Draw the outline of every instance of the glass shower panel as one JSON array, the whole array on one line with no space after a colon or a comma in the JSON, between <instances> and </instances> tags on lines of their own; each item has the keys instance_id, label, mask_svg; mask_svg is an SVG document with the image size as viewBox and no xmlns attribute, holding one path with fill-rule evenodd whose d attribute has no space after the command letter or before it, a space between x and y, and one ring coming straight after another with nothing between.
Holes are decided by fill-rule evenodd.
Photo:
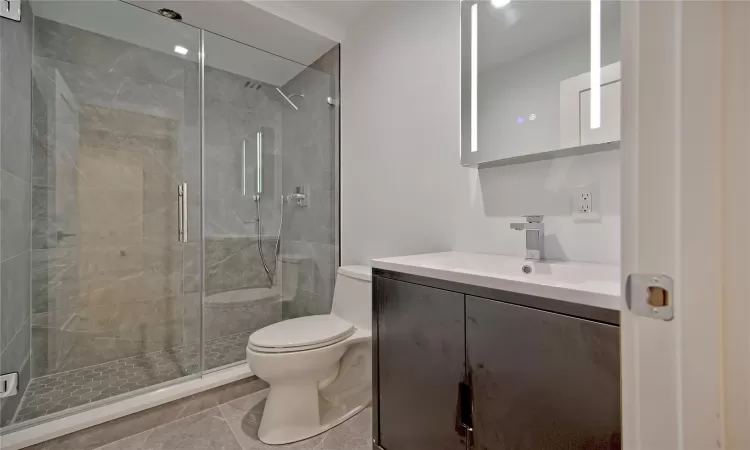
<instances>
[{"instance_id":1,"label":"glass shower panel","mask_svg":"<svg viewBox=\"0 0 750 450\"><path fill-rule=\"evenodd\" d=\"M204 117L205 125L204 161L205 237L204 325L206 369L244 362L248 336L255 330L289 317L330 312L337 245L335 221L337 198L335 176L334 77L314 66L322 66L333 60L338 63L337 47L306 66L211 33L205 33Z\"/></svg>"},{"instance_id":2,"label":"glass shower panel","mask_svg":"<svg viewBox=\"0 0 750 450\"><path fill-rule=\"evenodd\" d=\"M283 288L282 317L286 319L310 315L330 313L339 252L338 114L339 82L339 58L340 46L336 45L284 83L282 90L291 95L299 94L298 109L285 108L282 112L282 137L284 144L282 155L282 170L283 190L286 194L301 191L307 196L303 202L292 200L286 205L282 235L281 261L285 276Z\"/></svg>"},{"instance_id":3,"label":"glass shower panel","mask_svg":"<svg viewBox=\"0 0 750 450\"><path fill-rule=\"evenodd\" d=\"M282 108L279 80L300 69L298 64L214 34L205 32L204 113L205 133L204 150L205 242L205 285L204 304L205 369L212 369L245 360L245 349L249 334L262 327L281 320L281 271L277 271L276 252L282 211L281 200Z\"/></svg>"},{"instance_id":4,"label":"glass shower panel","mask_svg":"<svg viewBox=\"0 0 750 450\"><path fill-rule=\"evenodd\" d=\"M32 1L33 16L32 86L31 267L31 381L19 406L15 422L23 422L179 378L199 373L200 311L199 291L191 287L198 279L200 227L188 221L187 243L178 239L178 186L187 184L188 210L200 208L199 30L120 2Z\"/></svg>"}]
</instances>

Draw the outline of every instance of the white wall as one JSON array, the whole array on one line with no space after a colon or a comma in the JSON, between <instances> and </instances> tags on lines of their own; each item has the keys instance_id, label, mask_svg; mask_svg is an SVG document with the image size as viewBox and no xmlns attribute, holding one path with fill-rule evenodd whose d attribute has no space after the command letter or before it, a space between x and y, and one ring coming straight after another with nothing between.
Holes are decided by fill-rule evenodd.
<instances>
[{"instance_id":1,"label":"white wall","mask_svg":"<svg viewBox=\"0 0 750 450\"><path fill-rule=\"evenodd\" d=\"M455 213L459 219L453 249L463 251L525 256L525 241L522 233L510 229L510 222L523 222L523 214L545 214L545 249L547 258L554 259L619 264L620 204L619 151L609 151L602 153L479 170L464 169L464 187L455 207ZM592 183L598 183L598 197L600 205L601 222L596 223L574 223L572 216L571 188Z\"/></svg>"},{"instance_id":2,"label":"white wall","mask_svg":"<svg viewBox=\"0 0 750 450\"><path fill-rule=\"evenodd\" d=\"M523 214L545 214L547 256L551 258L619 264L619 153L612 152L481 170L459 167L459 10L456 2L416 2L384 2L370 9L365 20L350 28L342 45L342 263L368 263L371 258L436 251L455 250L524 256L525 252L524 235L509 228L509 222L520 221ZM571 214L570 188L594 181L598 183L602 218L600 223L574 224Z\"/></svg>"},{"instance_id":3,"label":"white wall","mask_svg":"<svg viewBox=\"0 0 750 450\"><path fill-rule=\"evenodd\" d=\"M342 264L368 263L372 258L451 249L455 232L455 209L457 189L461 188L458 146L459 142L458 41L458 5L445 2L381 2L368 11L367 18L352 29L342 43L341 96L341 154Z\"/></svg>"}]
</instances>

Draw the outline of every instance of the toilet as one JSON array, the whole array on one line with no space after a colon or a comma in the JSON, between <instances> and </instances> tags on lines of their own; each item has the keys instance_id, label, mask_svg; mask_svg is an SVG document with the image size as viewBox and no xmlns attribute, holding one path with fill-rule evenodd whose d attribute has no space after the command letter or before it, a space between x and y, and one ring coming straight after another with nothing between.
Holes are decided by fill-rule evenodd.
<instances>
[{"instance_id":1,"label":"toilet","mask_svg":"<svg viewBox=\"0 0 750 450\"><path fill-rule=\"evenodd\" d=\"M326 431L353 416L369 405L371 398L371 312L372 286L371 269L366 266L343 266L338 269L331 313L285 320L257 330L249 338L246 351L248 364L254 374L268 383L270 387L258 432L258 439L267 444L285 444L306 439Z\"/></svg>"}]
</instances>

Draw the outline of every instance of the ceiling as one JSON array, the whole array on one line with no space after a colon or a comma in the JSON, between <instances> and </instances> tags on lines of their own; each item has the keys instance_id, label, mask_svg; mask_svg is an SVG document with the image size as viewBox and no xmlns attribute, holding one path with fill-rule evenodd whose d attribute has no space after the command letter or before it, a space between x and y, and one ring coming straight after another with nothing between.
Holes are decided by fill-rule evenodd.
<instances>
[{"instance_id":1,"label":"ceiling","mask_svg":"<svg viewBox=\"0 0 750 450\"><path fill-rule=\"evenodd\" d=\"M128 2L155 12L160 8L169 8L179 12L183 17L183 22L252 46L270 53L284 57L308 66L333 47L337 42L318 34L279 16L275 15L242 0L219 0L197 1L171 0L127 0Z\"/></svg>"},{"instance_id":2,"label":"ceiling","mask_svg":"<svg viewBox=\"0 0 750 450\"><path fill-rule=\"evenodd\" d=\"M175 45L185 47L188 51L184 58L196 61L199 50L199 27L220 35L206 34L205 44L206 64L259 81L281 86L336 45L334 41L240 0L186 1L133 0L128 2L140 8L115 0L90 1L40 0L31 3L35 15L124 41L174 56ZM183 15L183 23L172 21L143 10L153 11L164 7L174 9Z\"/></svg>"},{"instance_id":3,"label":"ceiling","mask_svg":"<svg viewBox=\"0 0 750 450\"><path fill-rule=\"evenodd\" d=\"M253 5L270 13L281 17L338 42L344 42L347 29L359 22L372 7L380 0L261 0L247 0Z\"/></svg>"}]
</instances>

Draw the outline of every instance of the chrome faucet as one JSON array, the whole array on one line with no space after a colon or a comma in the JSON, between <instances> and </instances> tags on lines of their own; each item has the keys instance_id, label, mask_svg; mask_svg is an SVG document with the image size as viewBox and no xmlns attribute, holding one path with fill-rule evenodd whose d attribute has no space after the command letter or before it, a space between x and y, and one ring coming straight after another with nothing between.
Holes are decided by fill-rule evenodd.
<instances>
[{"instance_id":1,"label":"chrome faucet","mask_svg":"<svg viewBox=\"0 0 750 450\"><path fill-rule=\"evenodd\" d=\"M510 226L513 230L525 231L526 243L526 259L533 260L541 260L545 259L544 252L544 232L543 215L524 215L527 221L526 223L511 223Z\"/></svg>"}]
</instances>

